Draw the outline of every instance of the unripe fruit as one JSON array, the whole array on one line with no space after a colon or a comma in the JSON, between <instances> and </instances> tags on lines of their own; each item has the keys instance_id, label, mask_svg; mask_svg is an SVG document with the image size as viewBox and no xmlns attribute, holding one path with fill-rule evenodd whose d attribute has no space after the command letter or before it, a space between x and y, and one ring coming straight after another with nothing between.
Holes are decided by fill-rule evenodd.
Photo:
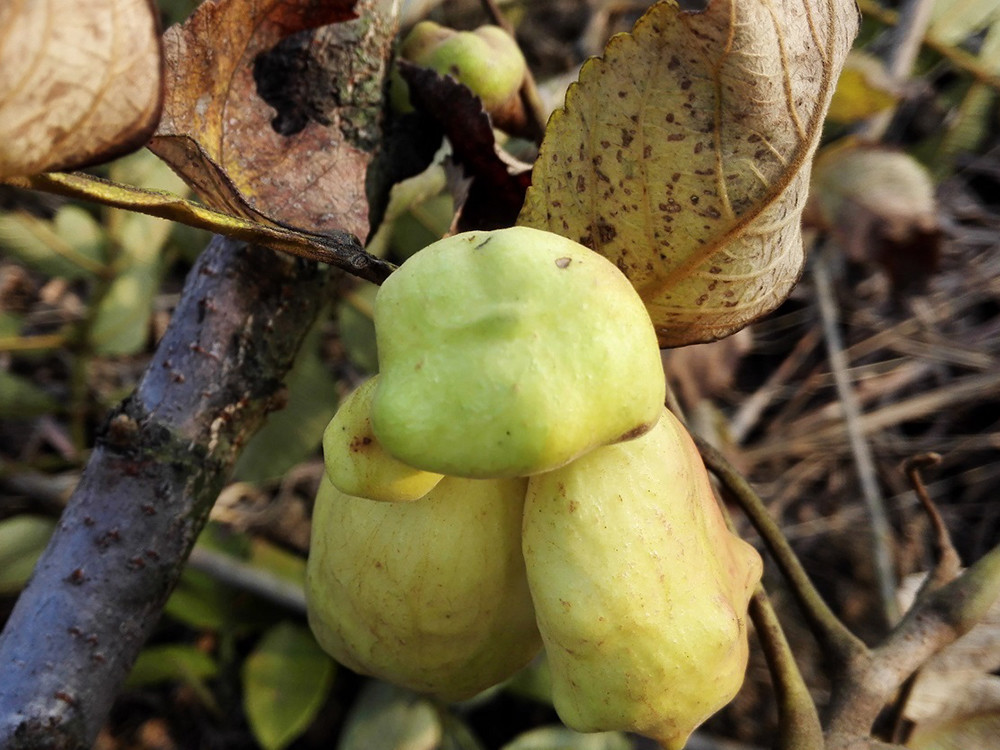
<instances>
[{"instance_id":1,"label":"unripe fruit","mask_svg":"<svg viewBox=\"0 0 1000 750\"><path fill-rule=\"evenodd\" d=\"M412 503L382 503L344 495L324 478L316 500L306 586L309 623L321 647L350 669L450 701L463 700L512 676L538 652L540 643L520 548L520 531L526 479L480 481L446 477L424 497Z\"/></svg>"},{"instance_id":2,"label":"unripe fruit","mask_svg":"<svg viewBox=\"0 0 1000 750\"><path fill-rule=\"evenodd\" d=\"M442 75L450 75L466 86L481 99L486 112L495 114L505 109L518 94L527 71L526 62L515 40L505 31L498 26L484 25L472 31L457 31L430 21L421 21L411 30L400 46L399 56L420 66L430 68ZM400 111L410 111L406 84L396 72L391 83L392 104Z\"/></svg>"},{"instance_id":3,"label":"unripe fruit","mask_svg":"<svg viewBox=\"0 0 1000 750\"><path fill-rule=\"evenodd\" d=\"M326 475L336 488L345 494L374 500L395 502L415 500L427 494L441 479L442 475L415 469L394 458L384 451L372 432L370 416L371 403L378 375L361 385L345 399L324 432L323 445Z\"/></svg>"},{"instance_id":4,"label":"unripe fruit","mask_svg":"<svg viewBox=\"0 0 1000 750\"><path fill-rule=\"evenodd\" d=\"M565 724L580 731L625 730L650 736L670 750L682 748L693 729L734 697L744 679L748 650L745 620L749 598L760 577L762 565L756 550L727 530L696 448L677 420L667 412L653 430L636 440L597 449L563 468L531 478L525 508L523 543L530 586L552 674L554 705Z\"/></svg>"},{"instance_id":5,"label":"unripe fruit","mask_svg":"<svg viewBox=\"0 0 1000 750\"><path fill-rule=\"evenodd\" d=\"M623 274L608 260L569 239L536 229L513 227L489 232L469 232L441 240L410 257L382 286L375 300L375 325L381 372L371 411L373 431L386 451L408 465L441 474L479 478L523 476L553 469L596 447L642 434L658 421L664 398L664 377L656 336L643 302Z\"/></svg>"}]
</instances>

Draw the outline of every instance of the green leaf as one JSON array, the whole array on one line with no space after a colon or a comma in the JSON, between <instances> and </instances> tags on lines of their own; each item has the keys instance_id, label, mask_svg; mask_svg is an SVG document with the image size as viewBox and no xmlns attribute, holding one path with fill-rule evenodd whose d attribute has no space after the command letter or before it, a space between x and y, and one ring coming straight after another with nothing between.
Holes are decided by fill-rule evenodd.
<instances>
[{"instance_id":1,"label":"green leaf","mask_svg":"<svg viewBox=\"0 0 1000 750\"><path fill-rule=\"evenodd\" d=\"M303 557L296 555L262 539L254 538L251 542L251 552L249 560L251 564L269 572L280 578L304 587L306 571L306 561Z\"/></svg>"},{"instance_id":2,"label":"green leaf","mask_svg":"<svg viewBox=\"0 0 1000 750\"><path fill-rule=\"evenodd\" d=\"M44 550L56 525L54 521L45 517L29 515L19 515L0 521L0 594L13 594L20 590L28 580L40 555Z\"/></svg>"},{"instance_id":3,"label":"green leaf","mask_svg":"<svg viewBox=\"0 0 1000 750\"><path fill-rule=\"evenodd\" d=\"M365 685L347 718L336 750L436 750L442 742L443 732L436 708L428 699L410 691L373 679Z\"/></svg>"},{"instance_id":4,"label":"green leaf","mask_svg":"<svg viewBox=\"0 0 1000 750\"><path fill-rule=\"evenodd\" d=\"M143 349L149 337L152 305L160 279L160 266L157 258L135 258L131 259L127 269L115 278L97 304L93 323L88 332L89 339L95 353L107 356L120 356L134 354Z\"/></svg>"},{"instance_id":5,"label":"green leaf","mask_svg":"<svg viewBox=\"0 0 1000 750\"><path fill-rule=\"evenodd\" d=\"M0 311L0 338L12 338L20 336L24 321L23 316L6 311Z\"/></svg>"},{"instance_id":6,"label":"green leaf","mask_svg":"<svg viewBox=\"0 0 1000 750\"><path fill-rule=\"evenodd\" d=\"M985 28L1000 21L1000 8L995 0L953 0L949 2L938 2L933 4L932 18L927 34L946 44L956 45Z\"/></svg>"},{"instance_id":7,"label":"green leaf","mask_svg":"<svg viewBox=\"0 0 1000 750\"><path fill-rule=\"evenodd\" d=\"M308 629L284 621L266 633L245 662L243 672L244 706L250 726L259 743L267 750L281 750L304 731L312 722L325 700L334 676L334 662L319 648Z\"/></svg>"},{"instance_id":8,"label":"green leaf","mask_svg":"<svg viewBox=\"0 0 1000 750\"><path fill-rule=\"evenodd\" d=\"M373 374L378 371L378 360L373 317L374 300L379 288L375 284L365 283L356 287L354 291L347 295L337 309L340 337L350 362L366 373Z\"/></svg>"},{"instance_id":9,"label":"green leaf","mask_svg":"<svg viewBox=\"0 0 1000 750\"><path fill-rule=\"evenodd\" d=\"M24 418L52 412L58 408L58 403L54 398L27 379L0 369L0 413L6 418Z\"/></svg>"},{"instance_id":10,"label":"green leaf","mask_svg":"<svg viewBox=\"0 0 1000 750\"><path fill-rule=\"evenodd\" d=\"M230 618L232 594L228 588L205 573L186 568L177 586L167 601L163 611L169 616L195 629L216 631L224 629Z\"/></svg>"},{"instance_id":11,"label":"green leaf","mask_svg":"<svg viewBox=\"0 0 1000 750\"><path fill-rule=\"evenodd\" d=\"M612 732L588 734L581 734L564 727L553 726L534 729L519 736L502 748L502 750L631 750L632 746L627 737L619 732Z\"/></svg>"},{"instance_id":12,"label":"green leaf","mask_svg":"<svg viewBox=\"0 0 1000 750\"><path fill-rule=\"evenodd\" d=\"M149 647L140 652L126 683L127 687L136 687L174 681L192 684L214 677L218 671L218 666L211 656L192 646L180 644L172 644L160 646Z\"/></svg>"},{"instance_id":13,"label":"green leaf","mask_svg":"<svg viewBox=\"0 0 1000 750\"><path fill-rule=\"evenodd\" d=\"M77 205L63 205L52 220L46 220L22 211L0 214L0 247L12 258L47 275L73 279L98 275L105 271L105 239L103 227L87 212Z\"/></svg>"},{"instance_id":14,"label":"green leaf","mask_svg":"<svg viewBox=\"0 0 1000 750\"><path fill-rule=\"evenodd\" d=\"M268 416L266 424L250 441L239 458L234 474L237 479L258 484L279 477L296 464L306 459L316 451L322 439L323 432L336 410L339 400L339 396L336 380L320 358L319 349L323 317L308 333L293 367L287 378L288 402L285 408Z\"/></svg>"},{"instance_id":15,"label":"green leaf","mask_svg":"<svg viewBox=\"0 0 1000 750\"><path fill-rule=\"evenodd\" d=\"M172 228L171 222L139 213L114 209L108 211L108 237L119 252L114 264L117 274L98 303L88 337L96 353L109 356L128 355L142 351L148 339L153 306L164 269L162 251ZM166 190L183 196L188 188L166 165L146 149L112 163L110 173L111 179L151 190Z\"/></svg>"}]
</instances>

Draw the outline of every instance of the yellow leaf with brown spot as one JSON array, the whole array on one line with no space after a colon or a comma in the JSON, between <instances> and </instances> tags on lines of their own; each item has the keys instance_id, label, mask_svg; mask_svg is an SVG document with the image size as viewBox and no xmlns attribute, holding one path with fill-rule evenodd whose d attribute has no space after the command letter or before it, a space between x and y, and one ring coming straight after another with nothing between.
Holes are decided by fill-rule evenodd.
<instances>
[{"instance_id":1,"label":"yellow leaf with brown spot","mask_svg":"<svg viewBox=\"0 0 1000 750\"><path fill-rule=\"evenodd\" d=\"M811 160L835 83L857 29L858 18L854 0L711 0L703 12L682 11L674 0L663 0L652 7L629 34L613 36L602 58L587 62L567 95L565 107L552 115L518 223L559 233L588 246L617 263L645 301L663 347L715 340L731 333L774 309L790 293L803 265L800 219L807 193Z\"/></svg>"},{"instance_id":2,"label":"yellow leaf with brown spot","mask_svg":"<svg viewBox=\"0 0 1000 750\"><path fill-rule=\"evenodd\" d=\"M27 176L50 170L63 170L105 161L138 148L148 140L159 118L162 97L161 50L156 12L150 0L3 0L0 4L0 177Z\"/></svg>"}]
</instances>

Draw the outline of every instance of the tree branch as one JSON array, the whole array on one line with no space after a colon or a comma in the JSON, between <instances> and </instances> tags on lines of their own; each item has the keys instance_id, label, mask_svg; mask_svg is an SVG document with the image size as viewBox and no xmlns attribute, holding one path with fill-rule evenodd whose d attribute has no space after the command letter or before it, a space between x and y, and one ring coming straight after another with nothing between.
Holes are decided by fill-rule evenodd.
<instances>
[{"instance_id":1,"label":"tree branch","mask_svg":"<svg viewBox=\"0 0 1000 750\"><path fill-rule=\"evenodd\" d=\"M135 393L112 413L98 438L83 477L0 638L0 748L88 748L92 744L131 665L151 631L239 451L281 399L282 382L304 334L323 303L326 274L313 262L286 259L270 250L215 237L192 270L169 327Z\"/></svg>"}]
</instances>

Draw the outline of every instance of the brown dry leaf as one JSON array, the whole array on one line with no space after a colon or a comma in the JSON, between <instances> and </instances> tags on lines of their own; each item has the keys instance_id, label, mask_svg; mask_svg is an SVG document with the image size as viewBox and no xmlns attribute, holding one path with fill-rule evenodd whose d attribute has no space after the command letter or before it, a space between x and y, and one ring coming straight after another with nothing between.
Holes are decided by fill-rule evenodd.
<instances>
[{"instance_id":1,"label":"brown dry leaf","mask_svg":"<svg viewBox=\"0 0 1000 750\"><path fill-rule=\"evenodd\" d=\"M400 61L399 68L409 87L410 97L416 107L436 120L452 145L455 160L461 164L465 173L472 181L461 207L457 231L496 229L508 226L516 219L530 181L530 167L516 160L501 149L497 143L491 120L478 97L452 77L439 75L433 70Z\"/></svg>"},{"instance_id":2,"label":"brown dry leaf","mask_svg":"<svg viewBox=\"0 0 1000 750\"><path fill-rule=\"evenodd\" d=\"M568 93L565 108L551 117L519 223L556 232L589 246L617 263L645 300L663 346L674 346L720 339L775 308L787 296L802 270L803 254L799 222L807 191L811 161L834 85L858 26L857 11L853 0L712 0L704 12L682 12L676 2L665 0L652 7L629 34L611 38L603 58L589 61Z\"/></svg>"},{"instance_id":3,"label":"brown dry leaf","mask_svg":"<svg viewBox=\"0 0 1000 750\"><path fill-rule=\"evenodd\" d=\"M936 270L939 261L942 232L938 222L935 188L928 170L908 154L876 145L844 140L823 149L816 158L808 214L811 221L837 235L847 256L855 262L869 262L881 265L889 276L894 293L898 296L912 290L919 290Z\"/></svg>"},{"instance_id":4,"label":"brown dry leaf","mask_svg":"<svg viewBox=\"0 0 1000 750\"><path fill-rule=\"evenodd\" d=\"M156 11L151 0L5 0L0 3L0 177L27 176L46 171L69 169L111 159L144 145L159 119L162 94L160 39Z\"/></svg>"},{"instance_id":5,"label":"brown dry leaf","mask_svg":"<svg viewBox=\"0 0 1000 750\"><path fill-rule=\"evenodd\" d=\"M367 204L364 191L364 175L371 153L345 137L346 124L335 112L328 125L311 118L300 131L282 136L271 123L276 112L259 96L253 70L256 59L291 34L355 18L355 0L206 0L183 25L170 28L164 35L164 52L167 66L164 116L150 148L173 166L210 206L256 220L273 220L316 231L343 229L363 237L367 232ZM346 72L348 60L336 69L342 86L358 85ZM353 41L342 48L362 50L364 46ZM371 69L357 77L372 77Z\"/></svg>"}]
</instances>

